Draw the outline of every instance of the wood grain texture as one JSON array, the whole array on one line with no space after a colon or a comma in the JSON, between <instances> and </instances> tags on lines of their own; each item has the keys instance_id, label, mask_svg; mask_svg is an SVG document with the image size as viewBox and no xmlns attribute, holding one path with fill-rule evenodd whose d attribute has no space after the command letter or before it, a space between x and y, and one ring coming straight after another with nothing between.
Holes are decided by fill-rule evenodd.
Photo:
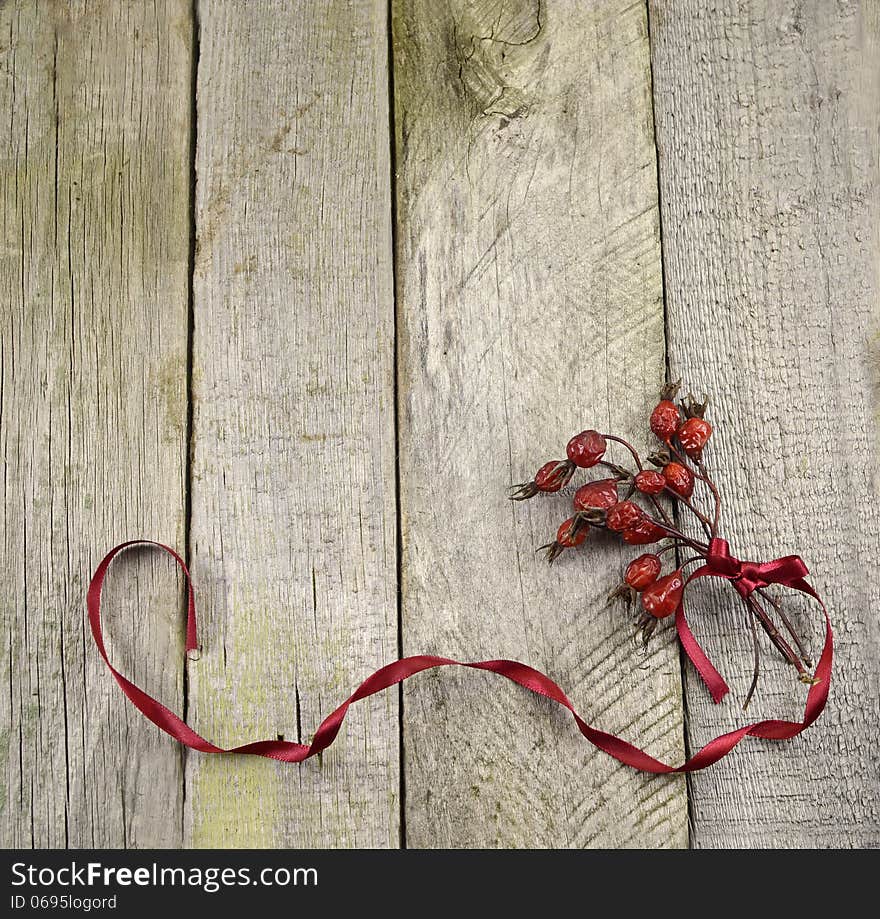
<instances>
[{"instance_id":1,"label":"wood grain texture","mask_svg":"<svg viewBox=\"0 0 880 919\"><path fill-rule=\"evenodd\" d=\"M18 847L151 847L180 845L182 826L182 766L179 748L131 710L96 654L85 623L84 595L90 572L107 549L134 533L180 543L184 537L190 54L189 4L169 0L153 4L5 3L0 10L0 105L5 121L0 150L0 287L3 291L0 402L2 453L2 614L4 631L2 725L2 811L0 845ZM153 557L128 556L108 581L106 622L111 653L122 668L172 706L182 703L181 602L172 566Z\"/></svg>"},{"instance_id":2,"label":"wood grain texture","mask_svg":"<svg viewBox=\"0 0 880 919\"><path fill-rule=\"evenodd\" d=\"M442 653L466 659L514 657L546 670L565 687L590 722L640 741L658 756L680 761L684 755L679 658L668 629L644 657L632 641L633 613L603 605L625 555L601 539L549 569L534 553L568 514L571 496L516 505L506 500L506 485L529 479L541 461L563 455L568 437L590 425L647 440L641 426L665 371L656 174L645 7L624 3L399 1L393 5L398 181L398 325L404 653ZM407 845L414 847L681 846L687 843L685 784L682 778L650 778L620 765L584 741L567 715L488 674L439 672L408 683L403 694Z\"/></svg>"},{"instance_id":3,"label":"wood grain texture","mask_svg":"<svg viewBox=\"0 0 880 919\"><path fill-rule=\"evenodd\" d=\"M719 2L650 4L672 372L713 393L718 434L709 459L729 500L723 528L740 556L764 558L800 551L831 610L836 632L836 667L828 711L810 731L790 743L749 741L722 763L691 780L694 846L840 847L880 845L880 785L876 753L880 729L878 582L873 572L880 547L880 519L875 512L878 493L878 250L880 222L878 111L880 72L878 9L874 3ZM692 617L742 698L751 673L751 653L738 608L720 600L704 618ZM742 718L735 700L715 710L692 672L686 684L692 746ZM804 691L789 671L776 666L760 685L754 715L794 715L802 710ZM816 651L822 640L818 613L800 615Z\"/></svg>"},{"instance_id":4,"label":"wood grain texture","mask_svg":"<svg viewBox=\"0 0 880 919\"><path fill-rule=\"evenodd\" d=\"M198 120L194 345L194 469L192 491L192 562L203 611L202 659L190 667L190 712L195 728L223 745L264 737L308 741L320 722L365 676L397 654L395 455L387 15L384 3L265 3L201 2L197 101ZM333 749L300 767L265 760L192 756L187 767L187 843L196 846L395 846L399 844L399 762L397 693L389 692L355 707Z\"/></svg>"}]
</instances>

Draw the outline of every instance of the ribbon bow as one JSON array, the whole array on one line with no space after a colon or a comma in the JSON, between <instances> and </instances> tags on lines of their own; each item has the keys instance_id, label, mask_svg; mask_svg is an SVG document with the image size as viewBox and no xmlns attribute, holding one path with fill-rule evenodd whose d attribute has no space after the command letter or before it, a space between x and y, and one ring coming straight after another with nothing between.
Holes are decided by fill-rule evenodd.
<instances>
[{"instance_id":1,"label":"ribbon bow","mask_svg":"<svg viewBox=\"0 0 880 919\"><path fill-rule=\"evenodd\" d=\"M822 603L817 594L804 579L809 572L803 560L796 554L761 563L741 561L730 553L728 542L722 538L717 537L710 540L705 564L692 573L686 583L701 577L717 577L729 580L736 591L745 599L755 591L773 584L779 584L805 593ZM728 685L709 659L691 632L685 618L682 598L676 613L676 626L683 649L700 674L715 703L719 703L729 691Z\"/></svg>"},{"instance_id":2,"label":"ribbon bow","mask_svg":"<svg viewBox=\"0 0 880 919\"><path fill-rule=\"evenodd\" d=\"M731 555L727 541L716 537L710 541L705 565L691 577L707 575L729 579L738 593L745 598L758 589L774 584L794 587L795 583L803 579L809 572L802 559L796 555L787 556L765 563L744 562Z\"/></svg>"}]
</instances>

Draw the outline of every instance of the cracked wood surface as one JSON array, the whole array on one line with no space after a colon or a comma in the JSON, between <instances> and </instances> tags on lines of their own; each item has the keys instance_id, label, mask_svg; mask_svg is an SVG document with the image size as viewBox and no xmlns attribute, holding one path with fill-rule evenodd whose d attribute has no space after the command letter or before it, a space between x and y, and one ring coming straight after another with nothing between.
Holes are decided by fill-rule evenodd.
<instances>
[{"instance_id":1,"label":"cracked wood surface","mask_svg":"<svg viewBox=\"0 0 880 919\"><path fill-rule=\"evenodd\" d=\"M862 509L877 494L878 98L878 13L871 3L573 3L566 0L398 0L388 3L63 2L0 2L0 104L10 120L0 164L2 325L0 376L4 595L2 844L8 846L399 846L592 846L879 846L877 588L867 576L880 539L876 516ZM631 643L628 613L602 605L626 554L597 538L550 569L533 555L566 514L564 497L512 506L504 494L588 424L621 431L647 446L643 420L665 371L665 342L672 370L715 395L717 476L729 497L727 536L743 556L802 551L833 611L840 649L830 708L820 723L790 745L749 740L727 761L689 780L639 776L588 746L565 713L487 673L426 673L405 686L355 706L332 750L303 766L186 754L132 710L100 663L85 629L84 590L104 550L135 534L191 550L204 653L183 682L181 593L170 560L131 552L115 566L105 594L110 651L123 670L223 745L261 736L308 740L319 722L366 674L399 652L522 658L553 675L588 719L672 760L742 718L735 700L715 708L680 660L668 628L645 657ZM742 698L751 669L736 610L701 587L710 614L693 622ZM752 715L798 714L803 695L769 654ZM392 279L392 159L396 155L396 311ZM394 60L395 138L389 136L389 49ZM659 218L667 286L665 335ZM193 469L186 475L190 410ZM831 507L836 531L821 535Z\"/></svg>"},{"instance_id":2,"label":"cracked wood surface","mask_svg":"<svg viewBox=\"0 0 880 919\"><path fill-rule=\"evenodd\" d=\"M0 106L7 124L0 146L2 337L0 375L0 435L4 460L2 584L4 641L2 721L3 789L0 843L5 847L112 847L175 846L181 843L183 784L181 751L129 707L93 650L84 615L84 594L91 571L109 547L137 533L181 544L184 538L189 144L191 22L188 3L170 1L153 4L4 4L0 9ZM111 653L123 670L176 708L182 703L181 599L172 566L156 558L129 554L119 565L124 587L111 575L106 592L106 632Z\"/></svg>"},{"instance_id":3,"label":"cracked wood surface","mask_svg":"<svg viewBox=\"0 0 880 919\"><path fill-rule=\"evenodd\" d=\"M307 742L322 719L370 672L397 655L395 459L387 24L384 2L303 4L292 14L287 4L200 2L193 382L192 566L201 604L204 651L190 666L190 717L195 728L223 745L276 736ZM353 708L334 747L299 767L264 759L190 756L187 768L186 842L194 846L397 846L399 842L399 768L397 692L387 692Z\"/></svg>"},{"instance_id":4,"label":"cracked wood surface","mask_svg":"<svg viewBox=\"0 0 880 919\"><path fill-rule=\"evenodd\" d=\"M403 652L438 653L469 660L510 656L545 670L566 689L589 722L637 740L660 757L680 762L684 755L679 656L668 629L644 657L633 642L632 613L604 605L625 556L616 546L597 538L550 569L534 552L570 513L570 496L517 505L505 500L505 485L529 479L543 460L563 455L568 437L588 426L627 433L644 443L639 425L664 374L663 311L646 10L626 2L438 4L412 1L395 3L393 24L398 162L398 293ZM684 778L650 778L620 765L585 742L566 713L486 673L443 671L405 685L403 718L407 842L410 847L686 846L687 806Z\"/></svg>"},{"instance_id":5,"label":"cracked wood surface","mask_svg":"<svg viewBox=\"0 0 880 919\"><path fill-rule=\"evenodd\" d=\"M830 609L836 634L836 664L828 710L812 729L789 743L751 740L717 766L691 778L692 844L699 847L839 847L880 846L880 776L875 755L880 731L878 586L873 561L880 553L880 519L876 513L878 490L877 374L880 213L878 99L880 95L880 20L876 4L690 3L651 3L651 16L671 372L713 393L719 435L708 458L729 501L722 527L740 557L762 559L801 552ZM740 702L751 678L752 654L740 608L727 600L716 605L718 615L691 618L723 667ZM749 717L801 717L805 690L766 647L767 667ZM744 719L736 699L715 708L693 670L686 671L690 742L694 747ZM817 608L795 603L816 655L824 633ZM694 604L711 596L700 588Z\"/></svg>"}]
</instances>

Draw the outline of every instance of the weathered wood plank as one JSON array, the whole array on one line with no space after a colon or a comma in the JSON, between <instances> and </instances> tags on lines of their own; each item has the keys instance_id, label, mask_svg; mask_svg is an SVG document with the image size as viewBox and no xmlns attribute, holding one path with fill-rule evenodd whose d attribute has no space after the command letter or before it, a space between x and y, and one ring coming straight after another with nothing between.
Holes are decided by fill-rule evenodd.
<instances>
[{"instance_id":1,"label":"weathered wood plank","mask_svg":"<svg viewBox=\"0 0 880 919\"><path fill-rule=\"evenodd\" d=\"M192 560L202 595L204 653L190 668L192 723L221 744L276 735L308 741L321 720L368 672L397 656L395 451L387 43L385 3L266 3L200 3L194 350L195 459L192 499ZM187 842L196 846L396 846L399 841L399 763L397 694L387 693L355 708L332 751L300 767L261 760L190 756L187 771Z\"/></svg>"},{"instance_id":2,"label":"weathered wood plank","mask_svg":"<svg viewBox=\"0 0 880 919\"><path fill-rule=\"evenodd\" d=\"M873 560L880 549L880 517L864 509L878 497L877 377L878 299L877 249L880 230L880 199L877 97L880 92L878 7L870 3L720 2L710 6L696 0L674 5L650 3L672 372L712 392L719 433L710 458L730 502L723 527L742 556L765 558L800 550L836 622L837 662L829 710L811 730L791 743L747 742L738 753L692 781L693 845L700 846L880 846L880 791L876 755L880 725L878 587ZM698 624L742 697L750 677L752 656L738 608L726 603ZM692 745L742 719L736 699L715 710L694 675L687 682ZM802 710L804 691L787 669L775 668L761 684L752 716L794 715ZM814 650L822 632L814 609L809 627Z\"/></svg>"},{"instance_id":3,"label":"weathered wood plank","mask_svg":"<svg viewBox=\"0 0 880 919\"><path fill-rule=\"evenodd\" d=\"M0 107L7 122L0 143L0 288L3 292L0 403L3 474L2 614L8 652L2 655L3 796L0 842L3 846L155 847L181 844L183 779L180 750L132 711L95 654L84 619L84 595L90 571L108 547L136 533L181 543L184 523L190 75L191 32L188 3L167 0L153 4L9 3L0 8ZM181 603L172 565L132 556L119 563L126 585L107 583L107 630L113 655L126 671L172 705L182 704Z\"/></svg>"},{"instance_id":4,"label":"weathered wood plank","mask_svg":"<svg viewBox=\"0 0 880 919\"><path fill-rule=\"evenodd\" d=\"M398 174L398 316L404 651L448 654L466 659L514 656L555 675L591 722L644 743L658 755L679 761L683 755L680 669L669 629L643 658L632 640L631 613L603 606L625 554L601 539L551 570L533 554L554 532L570 504L562 498L515 506L505 499L506 485L529 478L540 461L562 455L569 435L592 425L646 439L642 422L664 374L663 314L646 9L633 3L499 2L436 4L419 0L398 0L393 8ZM440 672L408 684L403 695L407 843L411 846L679 846L687 844L685 780L647 777L616 763L584 742L566 715L487 674Z\"/></svg>"}]
</instances>

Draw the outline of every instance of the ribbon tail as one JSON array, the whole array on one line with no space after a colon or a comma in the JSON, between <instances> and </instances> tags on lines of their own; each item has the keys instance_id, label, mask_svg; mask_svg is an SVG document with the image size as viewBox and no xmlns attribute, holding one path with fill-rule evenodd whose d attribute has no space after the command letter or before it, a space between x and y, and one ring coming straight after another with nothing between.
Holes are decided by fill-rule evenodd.
<instances>
[{"instance_id":1,"label":"ribbon tail","mask_svg":"<svg viewBox=\"0 0 880 919\"><path fill-rule=\"evenodd\" d=\"M684 613L683 604L679 604L675 617L675 623L681 645L685 653L698 672L716 704L720 703L729 692L729 688L725 680L711 662L699 644L688 626Z\"/></svg>"}]
</instances>

